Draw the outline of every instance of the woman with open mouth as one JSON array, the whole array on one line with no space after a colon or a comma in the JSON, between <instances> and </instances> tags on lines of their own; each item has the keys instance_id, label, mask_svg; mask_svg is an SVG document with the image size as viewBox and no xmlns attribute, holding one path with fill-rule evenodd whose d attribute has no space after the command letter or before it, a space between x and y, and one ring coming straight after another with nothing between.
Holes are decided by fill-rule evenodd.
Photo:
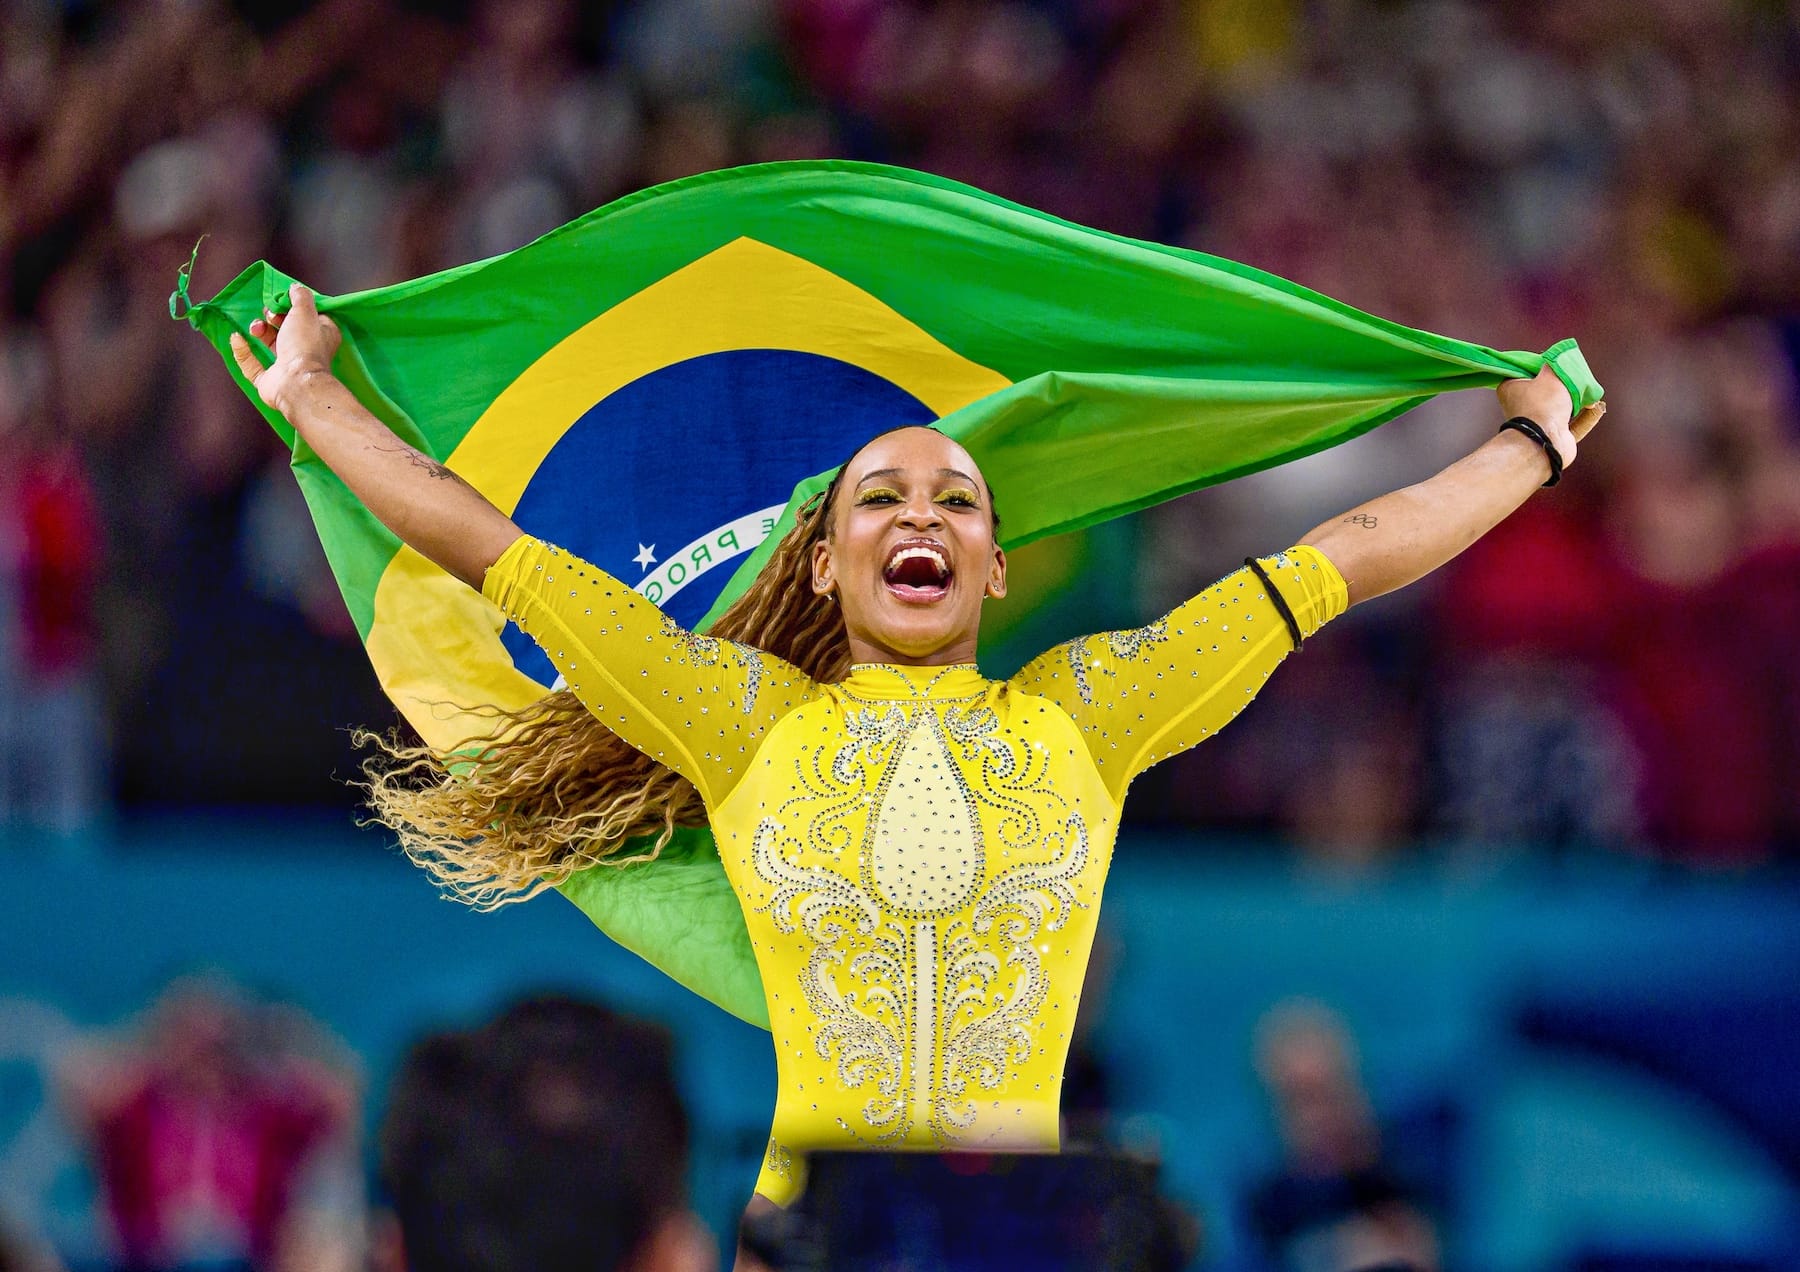
<instances>
[{"instance_id":1,"label":"woman with open mouth","mask_svg":"<svg viewBox=\"0 0 1800 1272\"><path fill-rule=\"evenodd\" d=\"M501 719L486 749L456 758L389 743L398 765L372 775L374 805L414 857L455 891L532 893L595 861L629 862L614 850L650 835L651 856L674 826L710 823L758 958L778 1060L779 1092L757 1194L780 1206L800 1192L806 1151L828 1148L1052 1150L1058 1146L1060 1081L1122 802L1134 776L1224 728L1292 649L1348 606L1407 584L1452 558L1568 465L1602 407L1571 421L1571 395L1551 370L1498 388L1506 425L1475 451L1430 480L1372 501L1310 531L1293 548L1257 559L1145 627L1083 637L1049 650L1008 681L986 680L974 664L982 602L1007 590L995 500L973 458L948 436L917 426L881 434L850 456L824 495L807 505L756 582L703 637L681 630L623 582L527 533L446 468L400 441L329 373L339 334L297 285L290 314L251 325L276 356L267 369L248 341L233 337L238 366L373 514L413 548L492 600L551 656L568 689Z\"/></svg>"}]
</instances>

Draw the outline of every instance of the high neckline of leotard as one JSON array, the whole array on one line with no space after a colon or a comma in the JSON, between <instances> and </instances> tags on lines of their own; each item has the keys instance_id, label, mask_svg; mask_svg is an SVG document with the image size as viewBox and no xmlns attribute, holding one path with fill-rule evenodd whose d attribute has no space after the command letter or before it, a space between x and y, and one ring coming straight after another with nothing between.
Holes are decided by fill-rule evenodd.
<instances>
[{"instance_id":1,"label":"high neckline of leotard","mask_svg":"<svg viewBox=\"0 0 1800 1272\"><path fill-rule=\"evenodd\" d=\"M987 683L974 663L962 663L934 666L912 666L884 663L859 663L853 665L841 688L855 697L880 700L941 699L975 696L985 692Z\"/></svg>"}]
</instances>

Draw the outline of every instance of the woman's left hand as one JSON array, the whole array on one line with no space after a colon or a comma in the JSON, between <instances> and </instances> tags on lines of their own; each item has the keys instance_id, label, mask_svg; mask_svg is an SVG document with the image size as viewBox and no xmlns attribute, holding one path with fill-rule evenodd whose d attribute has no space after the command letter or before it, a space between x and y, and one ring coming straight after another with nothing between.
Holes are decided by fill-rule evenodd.
<instances>
[{"instance_id":1,"label":"woman's left hand","mask_svg":"<svg viewBox=\"0 0 1800 1272\"><path fill-rule=\"evenodd\" d=\"M1527 417L1541 426L1561 456L1565 468L1576 458L1578 435L1572 428L1573 401L1567 388L1551 366L1547 363L1532 379L1509 379L1496 387L1499 401L1506 418ZM1597 415L1586 423L1583 433L1598 419Z\"/></svg>"}]
</instances>

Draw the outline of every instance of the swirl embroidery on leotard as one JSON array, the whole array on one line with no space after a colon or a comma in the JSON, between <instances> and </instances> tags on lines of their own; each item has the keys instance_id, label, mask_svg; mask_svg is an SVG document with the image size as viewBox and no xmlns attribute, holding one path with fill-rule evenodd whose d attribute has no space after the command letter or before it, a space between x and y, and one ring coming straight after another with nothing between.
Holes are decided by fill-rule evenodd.
<instances>
[{"instance_id":1,"label":"swirl embroidery on leotard","mask_svg":"<svg viewBox=\"0 0 1800 1272\"><path fill-rule=\"evenodd\" d=\"M761 653L754 648L698 634L680 626L664 614L660 623L661 634L683 650L694 666L711 668L718 665L725 649L729 648L738 656L743 686L740 708L744 714L752 713L762 682L764 668Z\"/></svg>"},{"instance_id":2,"label":"swirl embroidery on leotard","mask_svg":"<svg viewBox=\"0 0 1800 1272\"><path fill-rule=\"evenodd\" d=\"M1048 983L1035 942L1040 933L1059 930L1080 903L1070 882L1087 867L1089 839L1082 818L1071 815L1064 829L1067 849L1051 862L1018 865L1001 874L984 890L968 929L953 929L945 950L947 997L944 1015L944 1079L933 1108L933 1130L946 1141L975 1123L976 1112L970 1090L971 1082L991 1091L1004 1083L1009 1068L1029 1058L1033 1037L1031 1027L1048 994ZM1001 971L1000 963L977 939L996 932L1007 945L1007 965L1019 968L1010 989L996 995L992 988Z\"/></svg>"},{"instance_id":3,"label":"swirl embroidery on leotard","mask_svg":"<svg viewBox=\"0 0 1800 1272\"><path fill-rule=\"evenodd\" d=\"M792 934L797 926L821 946L835 945L845 932L843 922L831 916L837 911L850 911L852 924L858 932L867 936L881 920L881 906L852 880L832 870L792 865L777 847L782 827L772 818L764 818L757 828L751 850L758 875L774 886L767 902L757 910L769 912L779 931Z\"/></svg>"},{"instance_id":4,"label":"swirl embroidery on leotard","mask_svg":"<svg viewBox=\"0 0 1800 1272\"><path fill-rule=\"evenodd\" d=\"M877 1093L864 1105L864 1119L886 1139L905 1135L904 1040L907 1024L898 990L904 986L904 949L897 948L876 901L852 880L830 870L795 866L779 851L780 824L770 817L758 824L751 855L758 875L775 887L766 903L756 909L769 913L778 931L791 935L798 926L814 944L799 981L809 1008L820 1023L814 1041L820 1059L835 1060L839 1079L848 1090L873 1082ZM845 969L864 984L865 1000L859 1007L857 989L840 989L837 973ZM870 942L846 962L846 943L852 932Z\"/></svg>"},{"instance_id":5,"label":"swirl embroidery on leotard","mask_svg":"<svg viewBox=\"0 0 1800 1272\"><path fill-rule=\"evenodd\" d=\"M841 784L855 783L858 768L885 763L892 745L907 735L911 724L909 714L897 704L863 706L845 712L845 725L850 739L836 750L831 765L831 776Z\"/></svg>"},{"instance_id":6,"label":"swirl embroidery on leotard","mask_svg":"<svg viewBox=\"0 0 1800 1272\"><path fill-rule=\"evenodd\" d=\"M1090 680L1090 671L1104 669L1102 660L1091 657L1090 648L1092 640L1104 640L1116 658L1124 660L1134 659L1147 647L1168 639L1167 616L1143 627L1104 633L1100 635L1079 637L1060 646L1069 664L1079 697L1087 705L1094 705L1093 687ZM1107 675L1116 674L1108 669Z\"/></svg>"}]
</instances>

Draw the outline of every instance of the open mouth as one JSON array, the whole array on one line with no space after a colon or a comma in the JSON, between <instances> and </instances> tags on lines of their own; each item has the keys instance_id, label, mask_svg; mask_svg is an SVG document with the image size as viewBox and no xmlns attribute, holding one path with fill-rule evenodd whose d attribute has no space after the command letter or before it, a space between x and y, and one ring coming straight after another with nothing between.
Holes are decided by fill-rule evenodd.
<instances>
[{"instance_id":1,"label":"open mouth","mask_svg":"<svg viewBox=\"0 0 1800 1272\"><path fill-rule=\"evenodd\" d=\"M944 549L933 540L904 540L894 548L883 571L883 579L889 591L903 600L916 603L930 603L947 595L952 575Z\"/></svg>"}]
</instances>

